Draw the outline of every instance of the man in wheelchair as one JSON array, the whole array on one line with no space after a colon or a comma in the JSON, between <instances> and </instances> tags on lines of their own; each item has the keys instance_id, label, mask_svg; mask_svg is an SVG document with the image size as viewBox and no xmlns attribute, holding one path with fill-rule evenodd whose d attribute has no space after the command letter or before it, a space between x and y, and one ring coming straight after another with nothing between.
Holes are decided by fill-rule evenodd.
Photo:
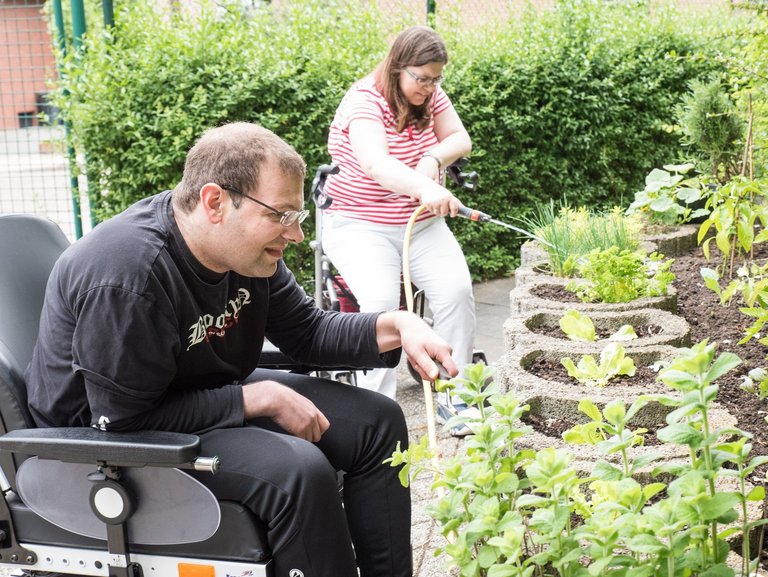
<instances>
[{"instance_id":1,"label":"man in wheelchair","mask_svg":"<svg viewBox=\"0 0 768 577\"><path fill-rule=\"evenodd\" d=\"M30 410L38 427L93 427L105 431L163 430L200 435L203 452L221 458L219 473L189 472L221 499L241 502L266 524L275 576L346 577L361 577L405 577L411 575L410 495L399 483L396 470L382 464L398 443L408 444L405 420L397 403L377 393L303 375L256 368L265 337L296 361L315 366L395 367L403 350L424 378L435 379L439 362L452 376L458 372L447 345L419 317L403 311L348 314L320 310L305 294L281 259L288 244L302 242L304 162L294 149L268 130L249 123L235 123L208 130L188 153L181 182L175 189L145 199L104 223L66 250L56 263L48 283L38 339L26 377ZM337 482L338 471L344 471L343 506Z\"/></svg>"}]
</instances>

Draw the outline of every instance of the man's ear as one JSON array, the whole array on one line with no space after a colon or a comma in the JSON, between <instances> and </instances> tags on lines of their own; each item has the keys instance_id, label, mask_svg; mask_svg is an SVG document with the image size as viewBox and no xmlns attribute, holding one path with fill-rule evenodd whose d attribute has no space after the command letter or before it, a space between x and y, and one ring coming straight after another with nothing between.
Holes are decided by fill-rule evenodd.
<instances>
[{"instance_id":1,"label":"man's ear","mask_svg":"<svg viewBox=\"0 0 768 577\"><path fill-rule=\"evenodd\" d=\"M221 223L223 205L228 197L227 193L219 186L214 183L207 183L201 187L199 194L200 198L199 205L211 223L216 224Z\"/></svg>"}]
</instances>

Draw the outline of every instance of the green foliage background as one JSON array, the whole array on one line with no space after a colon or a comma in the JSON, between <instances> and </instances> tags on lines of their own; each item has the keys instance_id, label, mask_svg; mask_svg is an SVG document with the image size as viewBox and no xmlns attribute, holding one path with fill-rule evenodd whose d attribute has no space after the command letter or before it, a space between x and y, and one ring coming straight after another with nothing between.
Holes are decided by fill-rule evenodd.
<instances>
[{"instance_id":1,"label":"green foliage background","mask_svg":"<svg viewBox=\"0 0 768 577\"><path fill-rule=\"evenodd\" d=\"M729 54L738 35L725 27L740 25L738 17L709 17L707 21L658 9L652 13L642 3L559 0L556 9L537 16L532 12L492 27L445 26L439 30L450 50L445 86L474 141L471 168L480 174L480 190L470 195L458 193L465 203L512 224L533 213L537 204L565 197L575 204L603 206L629 202L650 169L680 157L679 137L672 128L675 108L692 80L728 71L723 54ZM109 34L92 27L81 54L70 53L64 66L58 103L81 152L85 152L93 207L99 219L106 219L143 197L173 186L179 180L186 151L206 128L241 119L261 123L289 141L307 160L310 180L316 166L329 161L325 147L328 123L349 84L373 68L388 49L388 39L410 22L377 13L368 3L292 0L282 9L266 6L245 13L235 6L160 13L143 1L116 5L116 28ZM477 279L506 274L516 263L520 238L505 229L459 220L450 221ZM312 277L312 259L306 242L287 256L288 263L305 283ZM440 22L452 21L448 13Z\"/></svg>"}]
</instances>

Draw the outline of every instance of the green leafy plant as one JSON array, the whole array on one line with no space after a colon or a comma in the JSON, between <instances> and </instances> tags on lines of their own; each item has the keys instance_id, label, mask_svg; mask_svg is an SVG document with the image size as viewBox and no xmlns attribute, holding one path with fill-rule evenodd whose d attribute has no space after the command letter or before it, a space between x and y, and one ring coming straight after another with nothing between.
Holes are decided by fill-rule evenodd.
<instances>
[{"instance_id":1,"label":"green leafy plant","mask_svg":"<svg viewBox=\"0 0 768 577\"><path fill-rule=\"evenodd\" d=\"M574 293L586 302L603 302L607 303L628 302L639 298L659 296L667 294L668 287L675 277L670 270L672 259L663 260L663 256L655 252L647 256L639 251L622 250L617 247L613 247L603 250L594 250L587 254L578 264L578 272L581 279L572 281L566 285L566 289Z\"/></svg>"},{"instance_id":2,"label":"green leafy plant","mask_svg":"<svg viewBox=\"0 0 768 577\"><path fill-rule=\"evenodd\" d=\"M694 490L700 495L697 502L690 502L691 512L697 515L700 526L696 536L704 546L702 558L697 561L725 569L725 558L728 548L723 539L739 530L742 535L742 556L747 564L751 558L749 536L751 530L768 522L768 518L750 521L746 507L746 502L763 499L764 491L747 489L746 479L756 467L768 461L766 457L747 458L752 446L747 442L751 435L736 428L713 429L707 410L701 410L711 405L718 393L717 379L741 363L737 355L727 352L716 357L716 347L705 339L689 348L683 348L669 366L660 371L659 379L682 395L675 397L657 397L660 402L675 409L666 416L667 426L657 432L657 437L662 441L691 447L691 463L681 470L671 465L659 467L659 471L676 471L682 497ZM736 476L739 481L739 490L734 492L718 491L716 481L719 476ZM740 526L732 527L721 533L717 530L720 523L732 523L739 518L735 506L741 507Z\"/></svg>"},{"instance_id":3,"label":"green leafy plant","mask_svg":"<svg viewBox=\"0 0 768 577\"><path fill-rule=\"evenodd\" d=\"M569 339L579 341L593 342L597 340L595 328L593 321L587 316L574 309L569 309L559 320L559 326ZM631 340L638 337L632 326L628 325L622 325L615 333L608 337L608 340L619 341Z\"/></svg>"},{"instance_id":4,"label":"green leafy plant","mask_svg":"<svg viewBox=\"0 0 768 577\"><path fill-rule=\"evenodd\" d=\"M764 336L764 327L768 319L768 264L759 265L753 262L744 264L737 269L735 277L723 288L720 283L721 279L717 270L706 267L702 268L700 272L706 286L720 297L720 305L729 306L734 298L739 298L741 303L740 312L752 319L752 323L745 331L738 344L742 344L754 339L764 345L768 345L768 336ZM754 368L744 376L741 386L743 390L757 394L761 400L768 397L768 371L762 368Z\"/></svg>"},{"instance_id":5,"label":"green leafy plant","mask_svg":"<svg viewBox=\"0 0 768 577\"><path fill-rule=\"evenodd\" d=\"M646 429L640 428L633 430L629 428L629 422L648 402L647 398L640 396L628 409L623 401L618 399L607 404L602 411L589 399L584 399L579 402L578 409L589 418L588 422L575 425L563 433L563 439L572 445L587 444L597 446L603 454L621 453L621 469L604 460L599 460L594 465L602 480L619 480L631 477L641 469L659 459L659 454L651 453L635 460L630 458L630 448L643 445ZM663 485L655 484L653 490L661 489Z\"/></svg>"},{"instance_id":6,"label":"green leafy plant","mask_svg":"<svg viewBox=\"0 0 768 577\"><path fill-rule=\"evenodd\" d=\"M753 262L744 264L737 269L735 277L723 288L720 284L721 278L717 270L706 267L701 268L700 273L706 286L720 297L720 304L728 306L737 295L745 306L740 307L740 312L754 319L753 324L745 330L745 335L738 343L742 344L756 337L761 344L768 345L768 337L761 337L762 328L768 319L768 264L759 265Z\"/></svg>"},{"instance_id":7,"label":"green leafy plant","mask_svg":"<svg viewBox=\"0 0 768 577\"><path fill-rule=\"evenodd\" d=\"M742 376L742 383L740 384L740 388L745 391L757 395L760 400L762 400L768 397L768 370L763 367L757 367L750 370L747 374ZM768 423L768 416L765 418Z\"/></svg>"},{"instance_id":8,"label":"green leafy plant","mask_svg":"<svg viewBox=\"0 0 768 577\"><path fill-rule=\"evenodd\" d=\"M737 256L750 255L755 244L764 243L768 238L768 232L765 228L768 223L768 181L737 176L727 183L713 191L707 200L706 206L710 211L709 217L700 224L698 235L698 240L706 257L710 259L710 245L713 240L721 253L723 259L719 272L721 276L729 279L733 277L735 263ZM706 236L713 230L715 236Z\"/></svg>"},{"instance_id":9,"label":"green leafy plant","mask_svg":"<svg viewBox=\"0 0 768 577\"><path fill-rule=\"evenodd\" d=\"M463 577L595 577L603 574L618 577L727 577L752 575L758 560L751 561L750 534L766 523L768 519L749 519L747 504L762 499L764 490L749 486L746 480L766 458L750 458L749 433L735 429L713 429L708 413L717 393L716 380L739 363L738 357L726 352L715 359L715 347L704 341L680 352L658 377L672 388L670 394L637 399L628 407L618 399L601 409L588 400L579 405L590 420L563 434L569 444L595 443L603 454L621 454L619 467L600 459L586 478L575 469L571 451L544 447L536 451L520 448L518 441L531 431L523 422L527 408L513 394L494 391L487 397L481 394L493 369L480 364L465 369L462 384L470 389L466 396L484 399L471 423L474 434L467 437L455 457L438 462L423 441L403 452L398 448L386 464L407 469L400 479L409 484L416 475L430 474L440 495L428 509L447 541L436 550ZM650 400L670 406L665 426L655 434L662 443L688 447L690 459L665 463L652 454L633 456L646 431L630 427L634 415ZM734 568L725 563L729 548L725 538L741 535L743 566ZM649 466L669 481L650 480L637 474ZM733 476L737 481L734 490L722 490L717 480ZM453 389L454 382L440 382L442 389Z\"/></svg>"},{"instance_id":10,"label":"green leafy plant","mask_svg":"<svg viewBox=\"0 0 768 577\"><path fill-rule=\"evenodd\" d=\"M561 358L560 362L566 369L569 376L588 386L606 386L609 380L619 375L634 376L636 367L632 358L627 356L624 348L619 342L611 342L606 345L600 353L599 362L591 355L583 355L576 365L570 357Z\"/></svg>"},{"instance_id":11,"label":"green leafy plant","mask_svg":"<svg viewBox=\"0 0 768 577\"><path fill-rule=\"evenodd\" d=\"M690 206L700 201L704 196L702 179L699 175L686 176L695 166L691 163L678 165L664 164L664 170L655 168L645 177L645 188L635 193L634 200L625 211L628 215L639 213L645 216L649 222L667 225L681 224L693 219L708 215L708 211L704 207L695 209Z\"/></svg>"}]
</instances>

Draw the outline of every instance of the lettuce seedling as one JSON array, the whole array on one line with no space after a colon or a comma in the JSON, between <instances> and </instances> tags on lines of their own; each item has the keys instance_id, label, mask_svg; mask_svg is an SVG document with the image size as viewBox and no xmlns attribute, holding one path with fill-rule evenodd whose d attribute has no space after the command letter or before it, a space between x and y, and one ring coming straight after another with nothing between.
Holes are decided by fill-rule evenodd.
<instances>
[{"instance_id":1,"label":"lettuce seedling","mask_svg":"<svg viewBox=\"0 0 768 577\"><path fill-rule=\"evenodd\" d=\"M611 342L601 351L599 365L591 355L584 355L576 366L570 357L561 358L560 362L566 369L571 377L588 386L606 386L611 378L621 375L634 376L636 369L634 362L631 358L626 356L624 347L617 342Z\"/></svg>"},{"instance_id":2,"label":"lettuce seedling","mask_svg":"<svg viewBox=\"0 0 768 577\"><path fill-rule=\"evenodd\" d=\"M597 340L595 328L593 321L587 316L574 309L569 309L559 320L559 324L561 329L569 339L576 341L593 342ZM624 341L638 338L634 328L630 325L623 325L607 339L611 341Z\"/></svg>"}]
</instances>

